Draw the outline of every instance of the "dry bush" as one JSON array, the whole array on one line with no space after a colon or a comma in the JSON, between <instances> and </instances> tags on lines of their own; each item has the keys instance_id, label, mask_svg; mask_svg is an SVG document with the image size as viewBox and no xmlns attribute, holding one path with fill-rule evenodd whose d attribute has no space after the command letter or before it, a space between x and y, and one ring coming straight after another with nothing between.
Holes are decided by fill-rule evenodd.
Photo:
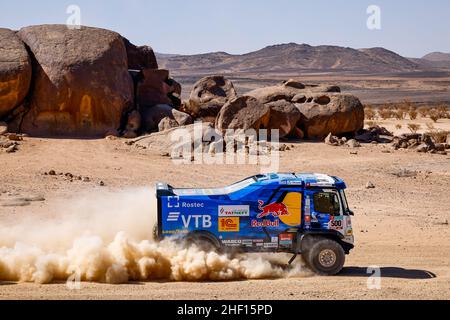
<instances>
[{"instance_id":1,"label":"dry bush","mask_svg":"<svg viewBox=\"0 0 450 320\"><path fill-rule=\"evenodd\" d=\"M441 104L436 108L436 112L440 117L441 118L448 118L449 116L449 107L443 104Z\"/></svg>"},{"instance_id":2,"label":"dry bush","mask_svg":"<svg viewBox=\"0 0 450 320\"><path fill-rule=\"evenodd\" d=\"M418 112L422 118L426 118L427 117L429 112L429 108L427 107L421 107L417 109Z\"/></svg>"},{"instance_id":3,"label":"dry bush","mask_svg":"<svg viewBox=\"0 0 450 320\"><path fill-rule=\"evenodd\" d=\"M417 113L416 109L410 109L408 113L410 120L416 120L418 115L418 111Z\"/></svg>"},{"instance_id":4,"label":"dry bush","mask_svg":"<svg viewBox=\"0 0 450 320\"><path fill-rule=\"evenodd\" d=\"M428 132L426 132L426 135L428 135L432 138L435 143L446 143L447 139L447 136L450 135L450 131L442 130L432 130Z\"/></svg>"},{"instance_id":5,"label":"dry bush","mask_svg":"<svg viewBox=\"0 0 450 320\"><path fill-rule=\"evenodd\" d=\"M432 109L431 111L430 109L429 115L431 120L436 123L440 118L441 120L441 117L439 113L436 109Z\"/></svg>"},{"instance_id":6,"label":"dry bush","mask_svg":"<svg viewBox=\"0 0 450 320\"><path fill-rule=\"evenodd\" d=\"M405 113L407 112L415 106L412 102L408 100L404 100L403 102L398 104L397 107L397 109L404 111Z\"/></svg>"},{"instance_id":7,"label":"dry bush","mask_svg":"<svg viewBox=\"0 0 450 320\"><path fill-rule=\"evenodd\" d=\"M381 109L379 112L379 116L384 120L391 118L393 113L392 112L391 110L385 109Z\"/></svg>"},{"instance_id":8,"label":"dry bush","mask_svg":"<svg viewBox=\"0 0 450 320\"><path fill-rule=\"evenodd\" d=\"M395 128L398 130L402 129L403 126L401 124L397 124L396 123Z\"/></svg>"},{"instance_id":9,"label":"dry bush","mask_svg":"<svg viewBox=\"0 0 450 320\"><path fill-rule=\"evenodd\" d=\"M408 124L408 128L413 134L417 133L417 131L421 129L421 126L419 124L415 124L412 123Z\"/></svg>"},{"instance_id":10,"label":"dry bush","mask_svg":"<svg viewBox=\"0 0 450 320\"><path fill-rule=\"evenodd\" d=\"M376 113L372 108L368 107L366 107L364 111L365 113L365 119L370 120L374 120L376 117Z\"/></svg>"},{"instance_id":11,"label":"dry bush","mask_svg":"<svg viewBox=\"0 0 450 320\"><path fill-rule=\"evenodd\" d=\"M427 123L426 125L428 130L432 131L435 130L435 127L433 123Z\"/></svg>"},{"instance_id":12,"label":"dry bush","mask_svg":"<svg viewBox=\"0 0 450 320\"><path fill-rule=\"evenodd\" d=\"M367 121L366 124L367 127L370 128L378 126L380 124L376 121Z\"/></svg>"},{"instance_id":13,"label":"dry bush","mask_svg":"<svg viewBox=\"0 0 450 320\"><path fill-rule=\"evenodd\" d=\"M398 109L394 112L393 113L394 117L398 120L402 120L405 119L406 111L405 113L404 109Z\"/></svg>"}]
</instances>

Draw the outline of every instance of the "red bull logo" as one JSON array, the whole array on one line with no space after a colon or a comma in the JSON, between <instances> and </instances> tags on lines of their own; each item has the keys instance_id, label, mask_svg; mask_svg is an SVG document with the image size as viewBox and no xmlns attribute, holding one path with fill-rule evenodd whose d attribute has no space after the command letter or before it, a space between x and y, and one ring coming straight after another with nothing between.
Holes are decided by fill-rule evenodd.
<instances>
[{"instance_id":1,"label":"red bull logo","mask_svg":"<svg viewBox=\"0 0 450 320\"><path fill-rule=\"evenodd\" d=\"M258 207L261 212L257 215L258 219L266 217L271 215L274 217L286 216L290 215L290 214L287 207L284 203L272 203L265 206L263 206L264 202L260 200L258 200L259 205Z\"/></svg>"}]
</instances>

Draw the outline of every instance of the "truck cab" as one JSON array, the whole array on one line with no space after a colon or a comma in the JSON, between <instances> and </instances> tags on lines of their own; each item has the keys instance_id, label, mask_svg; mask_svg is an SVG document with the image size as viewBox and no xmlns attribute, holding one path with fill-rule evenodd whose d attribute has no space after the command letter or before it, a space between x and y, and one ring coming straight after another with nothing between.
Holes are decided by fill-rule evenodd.
<instances>
[{"instance_id":1,"label":"truck cab","mask_svg":"<svg viewBox=\"0 0 450 320\"><path fill-rule=\"evenodd\" d=\"M318 274L329 275L339 273L345 263L345 254L349 254L354 245L353 231L351 223L352 212L349 208L345 194L346 185L342 180L336 177L320 174L309 174L291 173L289 174L270 174L254 176L223 188L199 189L176 189L166 184L158 184L156 190L158 202L158 224L154 234L160 239L169 237L220 250L236 250L248 252L283 252L301 255L309 267Z\"/></svg>"}]
</instances>

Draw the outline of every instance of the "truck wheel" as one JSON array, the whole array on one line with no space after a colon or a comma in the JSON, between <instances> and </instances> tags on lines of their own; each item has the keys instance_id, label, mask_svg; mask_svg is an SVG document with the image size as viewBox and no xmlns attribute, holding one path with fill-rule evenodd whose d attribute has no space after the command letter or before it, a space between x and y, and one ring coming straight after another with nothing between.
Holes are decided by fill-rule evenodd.
<instances>
[{"instance_id":1,"label":"truck wheel","mask_svg":"<svg viewBox=\"0 0 450 320\"><path fill-rule=\"evenodd\" d=\"M345 261L345 253L341 245L335 241L328 239L323 239L318 241L313 244L312 245L307 252L305 259L308 266L317 274L326 276L335 275L339 273L342 269L344 265Z\"/></svg>"}]
</instances>

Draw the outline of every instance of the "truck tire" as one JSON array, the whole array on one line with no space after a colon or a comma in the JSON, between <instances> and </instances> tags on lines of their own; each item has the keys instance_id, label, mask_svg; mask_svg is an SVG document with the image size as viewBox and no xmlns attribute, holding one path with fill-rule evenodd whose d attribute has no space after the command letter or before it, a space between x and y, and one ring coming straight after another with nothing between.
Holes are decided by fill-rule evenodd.
<instances>
[{"instance_id":1,"label":"truck tire","mask_svg":"<svg viewBox=\"0 0 450 320\"><path fill-rule=\"evenodd\" d=\"M305 261L309 268L317 274L325 276L329 276L338 274L342 269L344 265L345 261L345 253L341 245L335 241L327 238L323 238L312 244L312 245L307 251L305 257Z\"/></svg>"}]
</instances>

